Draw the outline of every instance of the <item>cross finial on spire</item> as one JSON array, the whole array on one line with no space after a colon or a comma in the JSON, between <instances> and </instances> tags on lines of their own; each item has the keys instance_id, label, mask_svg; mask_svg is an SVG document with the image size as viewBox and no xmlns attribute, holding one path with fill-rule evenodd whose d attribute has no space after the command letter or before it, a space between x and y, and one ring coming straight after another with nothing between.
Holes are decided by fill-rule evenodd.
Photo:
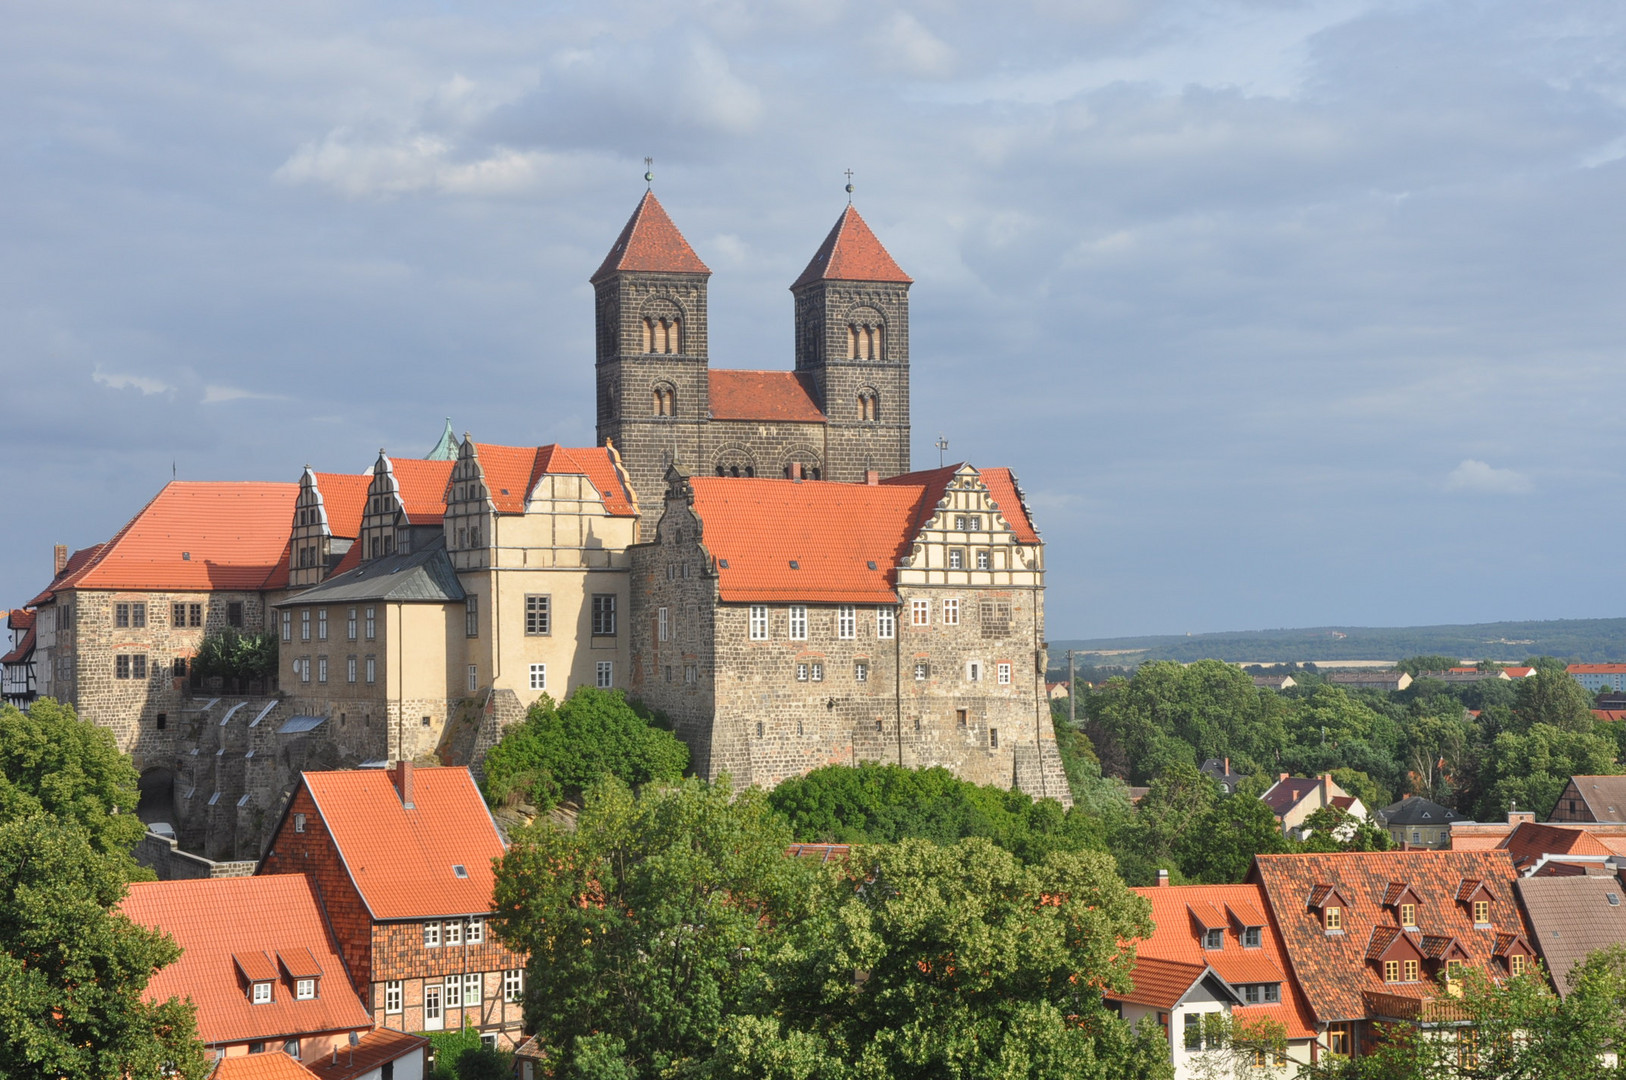
<instances>
[{"instance_id":1,"label":"cross finial on spire","mask_svg":"<svg viewBox=\"0 0 1626 1080\"><path fill-rule=\"evenodd\" d=\"M644 156L644 161L646 168L644 176L647 184L652 191L653 171L653 158L649 156Z\"/></svg>"},{"instance_id":2,"label":"cross finial on spire","mask_svg":"<svg viewBox=\"0 0 1626 1080\"><path fill-rule=\"evenodd\" d=\"M853 171L849 168L845 170L845 175L847 179L845 190L848 196L850 206L853 201L854 184L852 183Z\"/></svg>"},{"instance_id":3,"label":"cross finial on spire","mask_svg":"<svg viewBox=\"0 0 1626 1080\"><path fill-rule=\"evenodd\" d=\"M949 446L949 442L944 435L940 433L934 445L939 449L940 455L940 467L944 466L944 455Z\"/></svg>"}]
</instances>

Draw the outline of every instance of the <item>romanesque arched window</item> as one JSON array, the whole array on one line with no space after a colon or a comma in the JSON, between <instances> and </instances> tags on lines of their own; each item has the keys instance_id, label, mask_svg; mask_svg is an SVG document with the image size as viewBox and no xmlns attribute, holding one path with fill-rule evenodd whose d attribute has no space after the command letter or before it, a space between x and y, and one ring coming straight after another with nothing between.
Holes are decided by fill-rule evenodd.
<instances>
[{"instance_id":1,"label":"romanesque arched window","mask_svg":"<svg viewBox=\"0 0 1626 1080\"><path fill-rule=\"evenodd\" d=\"M847 330L847 358L861 360L879 360L883 358L884 346L884 325L880 312L870 307L860 307L849 312Z\"/></svg>"},{"instance_id":2,"label":"romanesque arched window","mask_svg":"<svg viewBox=\"0 0 1626 1080\"><path fill-rule=\"evenodd\" d=\"M878 395L873 389L865 388L859 392L857 404L860 421L869 422L879 421L879 410Z\"/></svg>"},{"instance_id":3,"label":"romanesque arched window","mask_svg":"<svg viewBox=\"0 0 1626 1080\"><path fill-rule=\"evenodd\" d=\"M653 415L657 417L671 417L675 415L675 389L668 384L658 384L653 388L652 395Z\"/></svg>"},{"instance_id":4,"label":"romanesque arched window","mask_svg":"<svg viewBox=\"0 0 1626 1080\"><path fill-rule=\"evenodd\" d=\"M653 354L680 354L682 350L682 319L676 316L668 317L646 316L642 321L642 332L643 352Z\"/></svg>"}]
</instances>

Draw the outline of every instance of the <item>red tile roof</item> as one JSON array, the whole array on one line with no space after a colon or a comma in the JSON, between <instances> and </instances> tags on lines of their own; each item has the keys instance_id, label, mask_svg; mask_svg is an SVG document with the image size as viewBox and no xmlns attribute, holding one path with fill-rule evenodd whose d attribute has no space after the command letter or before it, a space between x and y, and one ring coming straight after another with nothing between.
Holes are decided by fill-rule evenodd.
<instances>
[{"instance_id":1,"label":"red tile roof","mask_svg":"<svg viewBox=\"0 0 1626 1080\"><path fill-rule=\"evenodd\" d=\"M13 632L21 632L15 647L0 658L0 663L19 663L31 653L34 647L34 629L36 618L35 612L24 609L13 609L7 615L8 628Z\"/></svg>"},{"instance_id":2,"label":"red tile roof","mask_svg":"<svg viewBox=\"0 0 1626 1080\"><path fill-rule=\"evenodd\" d=\"M76 551L68 560L62 571L55 576L49 586L33 599L28 602L28 606L32 607L53 601L56 590L64 587L83 570L101 551L107 545L103 544L95 544L90 547Z\"/></svg>"},{"instance_id":3,"label":"red tile roof","mask_svg":"<svg viewBox=\"0 0 1626 1080\"><path fill-rule=\"evenodd\" d=\"M1150 939L1136 942L1137 962L1133 976L1137 996L1144 992L1165 999L1162 1003L1148 1000L1144 1003L1165 1009L1173 1005L1206 966L1228 984L1281 982L1281 1003L1247 1007L1246 1017L1269 1018L1286 1026L1289 1039L1309 1038L1315 1033L1308 1004L1292 979L1278 928L1266 916L1267 904L1264 890L1256 884L1236 885L1198 885L1140 888L1133 890L1151 903L1155 932ZM1225 929L1223 948L1216 950L1205 949L1189 912L1195 910L1207 911L1209 920L1218 917ZM1240 929L1249 926L1262 927L1260 948L1244 948ZM1187 972L1194 972L1173 995L1173 984Z\"/></svg>"},{"instance_id":4,"label":"red tile roof","mask_svg":"<svg viewBox=\"0 0 1626 1080\"><path fill-rule=\"evenodd\" d=\"M617 271L710 274L709 270L692 249L654 195L650 190L642 199L598 269L589 280L595 282Z\"/></svg>"},{"instance_id":5,"label":"red tile roof","mask_svg":"<svg viewBox=\"0 0 1626 1080\"><path fill-rule=\"evenodd\" d=\"M147 985L146 999L189 998L197 1004L199 1036L207 1044L241 1043L373 1027L370 1015L356 996L322 916L310 880L303 874L134 883L119 909L136 924L164 929L183 948L181 959L157 972ZM294 986L279 974L275 956L307 950L322 972L315 1000L294 1000ZM245 958L256 974L277 979L271 1003L251 1005L247 985L239 973L238 957Z\"/></svg>"},{"instance_id":6,"label":"red tile roof","mask_svg":"<svg viewBox=\"0 0 1626 1080\"><path fill-rule=\"evenodd\" d=\"M402 506L410 525L433 525L442 523L445 513L447 489L455 462L448 460L403 459L391 459L391 466L398 485Z\"/></svg>"},{"instance_id":7,"label":"red tile roof","mask_svg":"<svg viewBox=\"0 0 1626 1080\"><path fill-rule=\"evenodd\" d=\"M1010 468L991 468L981 471L981 477L1000 512L1010 526L1018 542L1027 545L1038 544L1039 537L1032 524L1027 507Z\"/></svg>"},{"instance_id":8,"label":"red tile roof","mask_svg":"<svg viewBox=\"0 0 1626 1080\"><path fill-rule=\"evenodd\" d=\"M1165 1010L1172 1008L1207 970L1207 965L1202 963L1190 963L1149 956L1138 956L1131 976L1132 988L1121 999Z\"/></svg>"},{"instance_id":9,"label":"red tile roof","mask_svg":"<svg viewBox=\"0 0 1626 1080\"><path fill-rule=\"evenodd\" d=\"M1277 816L1281 816L1299 803L1307 795L1318 787L1320 783L1319 778L1289 777L1279 781L1260 797Z\"/></svg>"},{"instance_id":10,"label":"red tile roof","mask_svg":"<svg viewBox=\"0 0 1626 1080\"><path fill-rule=\"evenodd\" d=\"M709 371L709 394L711 418L719 420L747 420L821 423L826 420L800 377L794 372L731 370L713 370Z\"/></svg>"},{"instance_id":11,"label":"red tile roof","mask_svg":"<svg viewBox=\"0 0 1626 1080\"><path fill-rule=\"evenodd\" d=\"M353 539L359 537L367 499L367 494L372 478L372 473L342 474L315 472L314 476L322 501L330 533L334 537Z\"/></svg>"},{"instance_id":12,"label":"red tile roof","mask_svg":"<svg viewBox=\"0 0 1626 1080\"><path fill-rule=\"evenodd\" d=\"M1527 666L1515 666L1502 669L1511 678L1520 678L1527 677L1533 674L1535 669Z\"/></svg>"},{"instance_id":13,"label":"red tile roof","mask_svg":"<svg viewBox=\"0 0 1626 1080\"><path fill-rule=\"evenodd\" d=\"M903 272L853 206L848 205L806 268L790 288L794 289L818 280L846 280L909 283L913 280Z\"/></svg>"},{"instance_id":14,"label":"red tile roof","mask_svg":"<svg viewBox=\"0 0 1626 1080\"><path fill-rule=\"evenodd\" d=\"M1569 664L1566 669L1569 674L1621 674L1626 673L1626 664L1611 663L1613 664Z\"/></svg>"},{"instance_id":15,"label":"red tile roof","mask_svg":"<svg viewBox=\"0 0 1626 1080\"><path fill-rule=\"evenodd\" d=\"M24 633L14 648L0 657L0 664L11 664L20 663L32 653L35 643L33 630L31 629Z\"/></svg>"},{"instance_id":16,"label":"red tile roof","mask_svg":"<svg viewBox=\"0 0 1626 1080\"><path fill-rule=\"evenodd\" d=\"M395 1061L414 1052L421 1054L429 1044L426 1038L382 1027L367 1033L356 1046L340 1049L336 1055L312 1061L308 1069L321 1080L349 1080L374 1070L386 1062Z\"/></svg>"},{"instance_id":17,"label":"red tile roof","mask_svg":"<svg viewBox=\"0 0 1626 1080\"><path fill-rule=\"evenodd\" d=\"M298 484L258 482L170 482L165 487L76 573L67 573L50 587L89 589L259 590L286 554Z\"/></svg>"},{"instance_id":18,"label":"red tile roof","mask_svg":"<svg viewBox=\"0 0 1626 1080\"><path fill-rule=\"evenodd\" d=\"M35 625L36 613L31 610L19 608L11 610L7 615L8 627L13 630L29 629Z\"/></svg>"},{"instance_id":19,"label":"red tile roof","mask_svg":"<svg viewBox=\"0 0 1626 1080\"><path fill-rule=\"evenodd\" d=\"M1264 887L1293 972L1317 1020L1324 1022L1359 1019L1367 1015L1363 992L1418 998L1434 997L1433 971L1424 970L1422 983L1384 983L1380 966L1365 957L1376 929L1398 933L1398 911L1381 903L1393 882L1408 885L1419 899L1416 917L1421 933L1405 935L1421 953L1423 935L1456 939L1468 953L1466 962L1495 975L1501 970L1492 964L1493 935L1475 929L1471 907L1457 898L1482 886L1491 904L1491 919L1497 931L1524 934L1524 925L1511 888L1517 872L1505 851L1405 851L1397 852L1257 856L1249 878ZM1330 884L1344 900L1341 933L1327 933L1309 898L1322 884Z\"/></svg>"},{"instance_id":20,"label":"red tile roof","mask_svg":"<svg viewBox=\"0 0 1626 1080\"><path fill-rule=\"evenodd\" d=\"M717 562L720 598L726 602L791 601L896 604L894 570L918 532L916 522L922 502L934 508L943 488L903 483L872 485L762 479L693 477L694 509L702 522L704 545Z\"/></svg>"},{"instance_id":21,"label":"red tile roof","mask_svg":"<svg viewBox=\"0 0 1626 1080\"><path fill-rule=\"evenodd\" d=\"M392 780L393 771L374 769L302 773L302 777L364 902L377 921L490 913L492 909L493 860L503 854L503 844L485 804L466 767L413 768L412 775L414 809L405 809ZM457 877L456 866L461 866L467 877Z\"/></svg>"},{"instance_id":22,"label":"red tile roof","mask_svg":"<svg viewBox=\"0 0 1626 1080\"><path fill-rule=\"evenodd\" d=\"M1516 866L1523 870L1546 854L1563 855L1590 855L1607 856L1615 853L1611 848L1585 830L1532 822L1522 822L1497 846L1509 852Z\"/></svg>"},{"instance_id":23,"label":"red tile roof","mask_svg":"<svg viewBox=\"0 0 1626 1080\"><path fill-rule=\"evenodd\" d=\"M633 516L638 511L614 451L608 447L567 448L552 444L539 447L513 447L476 443L473 450L479 461L489 496L499 513L516 514L524 512L526 503L543 475L578 475L587 477L603 499L607 512L612 516Z\"/></svg>"},{"instance_id":24,"label":"red tile roof","mask_svg":"<svg viewBox=\"0 0 1626 1080\"><path fill-rule=\"evenodd\" d=\"M827 862L846 859L850 853L850 845L829 843L791 844L786 850L786 854L791 857L815 859L821 862Z\"/></svg>"},{"instance_id":25,"label":"red tile roof","mask_svg":"<svg viewBox=\"0 0 1626 1080\"><path fill-rule=\"evenodd\" d=\"M1591 710L1592 714L1596 719L1608 722L1618 722L1626 718L1626 710L1617 710L1596 709Z\"/></svg>"},{"instance_id":26,"label":"red tile roof","mask_svg":"<svg viewBox=\"0 0 1626 1080\"><path fill-rule=\"evenodd\" d=\"M227 1057L220 1060L211 1075L211 1080L312 1080L314 1074L296 1059L278 1049L267 1052Z\"/></svg>"}]
</instances>

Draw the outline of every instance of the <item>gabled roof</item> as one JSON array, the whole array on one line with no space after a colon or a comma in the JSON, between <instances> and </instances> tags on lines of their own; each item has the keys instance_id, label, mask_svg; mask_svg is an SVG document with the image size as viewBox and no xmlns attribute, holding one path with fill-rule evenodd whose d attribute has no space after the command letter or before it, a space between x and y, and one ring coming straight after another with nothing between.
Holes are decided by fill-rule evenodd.
<instances>
[{"instance_id":1,"label":"gabled roof","mask_svg":"<svg viewBox=\"0 0 1626 1080\"><path fill-rule=\"evenodd\" d=\"M311 881L304 874L134 883L118 909L138 925L161 928L183 949L179 960L153 974L144 995L149 1002L188 997L197 1004L199 1037L207 1044L270 1040L319 1033L372 1028L372 1016L357 998L322 915ZM307 950L321 973L316 999L295 1001L292 985L280 979L276 956ZM270 1004L252 1005L236 957L250 958L256 974L278 980Z\"/></svg>"},{"instance_id":2,"label":"gabled roof","mask_svg":"<svg viewBox=\"0 0 1626 1080\"><path fill-rule=\"evenodd\" d=\"M74 552L69 558L61 571L56 574L47 588L27 603L29 607L34 607L54 600L55 590L65 587L84 570L106 545L96 544Z\"/></svg>"},{"instance_id":3,"label":"gabled roof","mask_svg":"<svg viewBox=\"0 0 1626 1080\"><path fill-rule=\"evenodd\" d=\"M411 525L436 525L442 522L445 514L447 489L455 462L447 460L427 460L405 458L389 460L399 489L402 507Z\"/></svg>"},{"instance_id":4,"label":"gabled roof","mask_svg":"<svg viewBox=\"0 0 1626 1080\"><path fill-rule=\"evenodd\" d=\"M1278 817L1286 813L1299 803L1303 798L1318 788L1321 782L1318 777L1287 777L1280 780L1259 797Z\"/></svg>"},{"instance_id":5,"label":"gabled roof","mask_svg":"<svg viewBox=\"0 0 1626 1080\"><path fill-rule=\"evenodd\" d=\"M35 625L36 613L27 609L19 608L10 610L7 614L7 620L8 628L14 631L30 629Z\"/></svg>"},{"instance_id":6,"label":"gabled roof","mask_svg":"<svg viewBox=\"0 0 1626 1080\"><path fill-rule=\"evenodd\" d=\"M794 289L819 280L842 280L911 283L912 279L902 271L854 207L849 203L803 272L790 287Z\"/></svg>"},{"instance_id":7,"label":"gabled roof","mask_svg":"<svg viewBox=\"0 0 1626 1080\"><path fill-rule=\"evenodd\" d=\"M1467 953L1465 963L1492 973L1494 935L1475 929L1470 908L1455 899L1464 878L1483 883L1491 901L1490 918L1496 931L1522 934L1524 927L1512 893L1516 870L1505 852L1469 851L1398 851L1388 852L1256 856L1249 878L1264 887L1293 972L1319 1022L1361 1019L1367 1014L1363 992L1404 996L1411 992L1383 982L1379 968L1366 961L1376 928L1387 927L1399 935L1396 910L1381 904L1391 882L1407 882L1423 901L1417 910L1418 935L1404 935L1420 950L1424 936L1455 938ZM1342 933L1327 933L1317 913L1302 901L1318 883L1335 882L1350 902L1342 913ZM1419 986L1417 995L1430 992Z\"/></svg>"},{"instance_id":8,"label":"gabled roof","mask_svg":"<svg viewBox=\"0 0 1626 1080\"><path fill-rule=\"evenodd\" d=\"M1000 513L1006 519L1019 543L1030 545L1039 543L1039 536L1031 521L1027 506L1013 474L1009 468L990 468L981 471L980 475Z\"/></svg>"},{"instance_id":9,"label":"gabled roof","mask_svg":"<svg viewBox=\"0 0 1626 1080\"><path fill-rule=\"evenodd\" d=\"M494 878L492 860L502 855L504 846L484 802L466 767L412 768L413 808L404 807L392 779L395 770L371 769L302 773L301 780L311 795L356 888L375 920L392 920L490 913ZM466 877L459 877L454 867L462 867Z\"/></svg>"},{"instance_id":10,"label":"gabled roof","mask_svg":"<svg viewBox=\"0 0 1626 1080\"><path fill-rule=\"evenodd\" d=\"M14 647L0 658L0 664L15 664L24 662L32 653L35 647L35 631L30 620ZM13 629L17 629L14 617L21 612L13 612Z\"/></svg>"},{"instance_id":11,"label":"gabled roof","mask_svg":"<svg viewBox=\"0 0 1626 1080\"><path fill-rule=\"evenodd\" d=\"M1133 890L1152 904L1153 937L1136 942L1135 993L1130 999L1166 1009L1176 1002L1207 968L1232 987L1252 983L1281 982L1281 1003L1249 1007L1249 1016L1272 1019L1285 1025L1292 1040L1314 1035L1310 1009L1288 973L1287 959L1276 926L1263 913L1267 906L1264 892L1257 884L1236 885L1198 885L1139 888ZM1188 911L1197 909L1252 913L1236 919L1237 926L1227 926L1221 950L1205 949ZM1261 926L1260 948L1243 947L1239 926Z\"/></svg>"},{"instance_id":12,"label":"gabled roof","mask_svg":"<svg viewBox=\"0 0 1626 1080\"><path fill-rule=\"evenodd\" d=\"M608 447L566 448L553 444L537 447L514 447L474 443L474 452L479 461L488 496L498 513L522 514L534 489L544 475L579 475L587 477L604 501L606 512L613 516L635 516L637 507L612 449Z\"/></svg>"},{"instance_id":13,"label":"gabled roof","mask_svg":"<svg viewBox=\"0 0 1626 1080\"><path fill-rule=\"evenodd\" d=\"M1586 805L1596 821L1626 821L1626 776L1606 775L1578 775L1570 777L1574 789Z\"/></svg>"},{"instance_id":14,"label":"gabled roof","mask_svg":"<svg viewBox=\"0 0 1626 1080\"><path fill-rule=\"evenodd\" d=\"M313 1080L314 1074L301 1063L288 1054L277 1049L269 1052L231 1056L219 1060L210 1076L210 1080Z\"/></svg>"},{"instance_id":15,"label":"gabled roof","mask_svg":"<svg viewBox=\"0 0 1626 1080\"><path fill-rule=\"evenodd\" d=\"M651 191L647 191L603 261L589 280L595 283L613 273L623 271L705 274L711 273L695 253Z\"/></svg>"},{"instance_id":16,"label":"gabled roof","mask_svg":"<svg viewBox=\"0 0 1626 1080\"><path fill-rule=\"evenodd\" d=\"M312 472L316 487L320 495L330 534L334 537L352 539L359 537L367 500L367 494L372 478L371 472L356 474L340 474L324 472Z\"/></svg>"},{"instance_id":17,"label":"gabled roof","mask_svg":"<svg viewBox=\"0 0 1626 1080\"><path fill-rule=\"evenodd\" d=\"M1521 822L1498 846L1509 852L1517 866L1522 869L1548 854L1609 856L1618 853L1586 830L1532 822Z\"/></svg>"},{"instance_id":18,"label":"gabled roof","mask_svg":"<svg viewBox=\"0 0 1626 1080\"><path fill-rule=\"evenodd\" d=\"M1626 942L1626 891L1615 877L1567 877L1521 878L1514 884L1529 925L1531 941L1544 962L1561 997L1571 992L1566 975L1595 949Z\"/></svg>"},{"instance_id":19,"label":"gabled roof","mask_svg":"<svg viewBox=\"0 0 1626 1080\"><path fill-rule=\"evenodd\" d=\"M799 375L794 372L713 369L709 371L709 397L711 418L718 420L755 420L762 421L823 423L826 419Z\"/></svg>"},{"instance_id":20,"label":"gabled roof","mask_svg":"<svg viewBox=\"0 0 1626 1080\"><path fill-rule=\"evenodd\" d=\"M299 485L293 483L172 481L75 573L72 564L47 592L70 587L83 589L260 590L285 557Z\"/></svg>"},{"instance_id":21,"label":"gabled roof","mask_svg":"<svg viewBox=\"0 0 1626 1080\"><path fill-rule=\"evenodd\" d=\"M421 1054L430 1043L426 1038L387 1028L378 1028L364 1035L356 1046L340 1050L336 1055L315 1060L309 1067L310 1072L321 1080L350 1080L377 1069L386 1062L395 1061L415 1052Z\"/></svg>"},{"instance_id":22,"label":"gabled roof","mask_svg":"<svg viewBox=\"0 0 1626 1080\"><path fill-rule=\"evenodd\" d=\"M1571 674L1626 674L1626 664L1618 663L1606 663L1602 664L1571 664L1567 666L1566 671Z\"/></svg>"},{"instance_id":23,"label":"gabled roof","mask_svg":"<svg viewBox=\"0 0 1626 1080\"><path fill-rule=\"evenodd\" d=\"M316 585L285 598L272 605L277 608L316 603L346 603L371 600L408 603L462 603L466 596L445 549L444 537L438 535L411 553L383 556L333 576Z\"/></svg>"}]
</instances>

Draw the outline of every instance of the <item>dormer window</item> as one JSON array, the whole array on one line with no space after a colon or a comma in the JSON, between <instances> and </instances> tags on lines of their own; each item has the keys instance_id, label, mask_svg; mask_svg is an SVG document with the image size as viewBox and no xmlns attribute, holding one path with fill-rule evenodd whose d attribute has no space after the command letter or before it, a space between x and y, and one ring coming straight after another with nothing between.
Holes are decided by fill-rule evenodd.
<instances>
[{"instance_id":1,"label":"dormer window","mask_svg":"<svg viewBox=\"0 0 1626 1080\"><path fill-rule=\"evenodd\" d=\"M1326 931L1342 931L1342 910L1340 906L1333 905L1323 908L1322 915L1323 926Z\"/></svg>"},{"instance_id":2,"label":"dormer window","mask_svg":"<svg viewBox=\"0 0 1626 1080\"><path fill-rule=\"evenodd\" d=\"M1490 921L1490 902L1486 900L1474 900L1473 905L1473 918L1476 925L1488 925Z\"/></svg>"},{"instance_id":3,"label":"dormer window","mask_svg":"<svg viewBox=\"0 0 1626 1080\"><path fill-rule=\"evenodd\" d=\"M1204 948L1210 950L1218 950L1223 948L1224 938L1224 933L1222 929L1207 929L1204 934Z\"/></svg>"},{"instance_id":4,"label":"dormer window","mask_svg":"<svg viewBox=\"0 0 1626 1080\"><path fill-rule=\"evenodd\" d=\"M1335 885L1322 883L1314 886L1307 901L1307 907L1319 910L1321 923L1325 933L1343 933L1343 911L1349 904Z\"/></svg>"},{"instance_id":5,"label":"dormer window","mask_svg":"<svg viewBox=\"0 0 1626 1080\"><path fill-rule=\"evenodd\" d=\"M295 984L295 1000L313 1000L316 996L316 980L312 978L298 979Z\"/></svg>"},{"instance_id":6,"label":"dormer window","mask_svg":"<svg viewBox=\"0 0 1626 1080\"><path fill-rule=\"evenodd\" d=\"M253 982L251 992L251 1002L256 1005L271 1003L273 999L272 982Z\"/></svg>"},{"instance_id":7,"label":"dormer window","mask_svg":"<svg viewBox=\"0 0 1626 1080\"><path fill-rule=\"evenodd\" d=\"M1413 929L1417 927L1416 916L1416 906L1413 902L1400 905L1399 913L1401 925L1406 928Z\"/></svg>"},{"instance_id":8,"label":"dormer window","mask_svg":"<svg viewBox=\"0 0 1626 1080\"><path fill-rule=\"evenodd\" d=\"M1255 926L1244 928L1242 939L1242 943L1245 948L1260 948L1262 945L1262 928Z\"/></svg>"}]
</instances>

